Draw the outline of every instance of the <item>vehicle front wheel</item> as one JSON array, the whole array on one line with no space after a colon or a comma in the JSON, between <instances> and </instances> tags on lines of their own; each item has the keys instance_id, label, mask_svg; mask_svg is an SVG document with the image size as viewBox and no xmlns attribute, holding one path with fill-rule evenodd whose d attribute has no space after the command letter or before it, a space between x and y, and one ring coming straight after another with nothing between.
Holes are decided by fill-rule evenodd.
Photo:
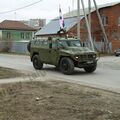
<instances>
[{"instance_id":1,"label":"vehicle front wheel","mask_svg":"<svg viewBox=\"0 0 120 120\"><path fill-rule=\"evenodd\" d=\"M43 68L43 63L39 60L39 56L38 55L34 55L32 60L34 68L39 70Z\"/></svg>"},{"instance_id":2,"label":"vehicle front wheel","mask_svg":"<svg viewBox=\"0 0 120 120\"><path fill-rule=\"evenodd\" d=\"M115 56L117 57L120 56L116 54Z\"/></svg>"},{"instance_id":3,"label":"vehicle front wheel","mask_svg":"<svg viewBox=\"0 0 120 120\"><path fill-rule=\"evenodd\" d=\"M74 63L72 59L65 57L61 59L60 64L60 69L62 73L69 75L73 73L74 69Z\"/></svg>"},{"instance_id":4,"label":"vehicle front wheel","mask_svg":"<svg viewBox=\"0 0 120 120\"><path fill-rule=\"evenodd\" d=\"M97 66L96 62L93 66L85 67L84 69L86 72L91 73L95 71Z\"/></svg>"}]
</instances>

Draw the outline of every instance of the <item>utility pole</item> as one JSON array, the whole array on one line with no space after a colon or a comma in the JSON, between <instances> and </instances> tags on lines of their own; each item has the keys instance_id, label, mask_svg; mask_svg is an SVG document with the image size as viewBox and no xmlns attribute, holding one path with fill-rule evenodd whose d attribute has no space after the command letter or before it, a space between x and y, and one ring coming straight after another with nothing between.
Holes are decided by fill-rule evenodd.
<instances>
[{"instance_id":1,"label":"utility pole","mask_svg":"<svg viewBox=\"0 0 120 120\"><path fill-rule=\"evenodd\" d=\"M96 10L96 11L100 24L102 30L105 38L106 44L105 43L107 52L110 52L109 44L107 35L106 34L105 29L103 25L101 17L99 12L98 9L97 5L95 0L93 0Z\"/></svg>"},{"instance_id":2,"label":"utility pole","mask_svg":"<svg viewBox=\"0 0 120 120\"><path fill-rule=\"evenodd\" d=\"M91 0L88 0L88 13L89 11L88 15L89 21L90 31L91 29Z\"/></svg>"},{"instance_id":3,"label":"utility pole","mask_svg":"<svg viewBox=\"0 0 120 120\"><path fill-rule=\"evenodd\" d=\"M94 47L92 39L90 26L88 20L85 10L84 4L83 0L81 0L81 2L84 14L87 27L88 32L88 36L91 44L91 48L94 52Z\"/></svg>"},{"instance_id":4,"label":"utility pole","mask_svg":"<svg viewBox=\"0 0 120 120\"><path fill-rule=\"evenodd\" d=\"M77 0L77 38L80 39L80 0Z\"/></svg>"}]
</instances>

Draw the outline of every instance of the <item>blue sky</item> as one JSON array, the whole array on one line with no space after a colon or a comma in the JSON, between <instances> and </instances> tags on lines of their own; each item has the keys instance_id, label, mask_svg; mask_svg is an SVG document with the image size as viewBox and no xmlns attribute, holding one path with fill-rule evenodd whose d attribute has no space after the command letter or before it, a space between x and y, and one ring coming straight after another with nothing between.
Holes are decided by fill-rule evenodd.
<instances>
[{"instance_id":1,"label":"blue sky","mask_svg":"<svg viewBox=\"0 0 120 120\"><path fill-rule=\"evenodd\" d=\"M60 3L63 14L69 11L69 7L70 9L71 10L76 9L77 4L77 0L43 0L37 4L34 5L27 8L12 12L4 14L0 14L0 21L7 19L14 20L25 20L37 18L42 18L47 19L48 22L49 20L54 18L59 15L58 8ZM40 0L2 0L0 3L0 12L2 12L16 9L17 8L25 6L34 2L38 1ZM120 0L96 0L96 1L98 5L112 2L120 2ZM87 5L87 1L89 0L84 0L86 7Z\"/></svg>"}]
</instances>

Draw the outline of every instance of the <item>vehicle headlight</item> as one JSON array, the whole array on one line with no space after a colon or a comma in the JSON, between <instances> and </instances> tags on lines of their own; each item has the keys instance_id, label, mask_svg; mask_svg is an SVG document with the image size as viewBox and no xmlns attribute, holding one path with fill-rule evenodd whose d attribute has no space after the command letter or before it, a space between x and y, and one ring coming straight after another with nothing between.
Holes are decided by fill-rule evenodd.
<instances>
[{"instance_id":1,"label":"vehicle headlight","mask_svg":"<svg viewBox=\"0 0 120 120\"><path fill-rule=\"evenodd\" d=\"M74 57L77 61L79 58L79 56L74 56Z\"/></svg>"},{"instance_id":2,"label":"vehicle headlight","mask_svg":"<svg viewBox=\"0 0 120 120\"><path fill-rule=\"evenodd\" d=\"M77 59L80 57L76 56L74 57Z\"/></svg>"}]
</instances>

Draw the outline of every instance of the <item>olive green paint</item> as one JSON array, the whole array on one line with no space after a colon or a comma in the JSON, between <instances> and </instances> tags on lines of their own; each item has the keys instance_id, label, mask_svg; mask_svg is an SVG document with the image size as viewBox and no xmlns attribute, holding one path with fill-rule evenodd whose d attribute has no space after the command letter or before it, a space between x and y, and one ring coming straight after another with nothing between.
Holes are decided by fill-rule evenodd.
<instances>
[{"instance_id":1,"label":"olive green paint","mask_svg":"<svg viewBox=\"0 0 120 120\"><path fill-rule=\"evenodd\" d=\"M68 39L62 38L64 39L60 39L56 38L58 39L54 39L42 40L43 39L35 40L35 39L29 42L28 47L28 51L30 51L30 54L31 60L35 69L42 69L44 63L47 64L55 65L56 67L60 69L62 73L67 74L72 74L74 70L74 67L82 68L87 72L91 73L95 71L97 66L97 62L98 58L97 57L97 53L94 51L93 51L86 47L82 46L82 43L81 45L80 40L74 39Z\"/></svg>"}]
</instances>

